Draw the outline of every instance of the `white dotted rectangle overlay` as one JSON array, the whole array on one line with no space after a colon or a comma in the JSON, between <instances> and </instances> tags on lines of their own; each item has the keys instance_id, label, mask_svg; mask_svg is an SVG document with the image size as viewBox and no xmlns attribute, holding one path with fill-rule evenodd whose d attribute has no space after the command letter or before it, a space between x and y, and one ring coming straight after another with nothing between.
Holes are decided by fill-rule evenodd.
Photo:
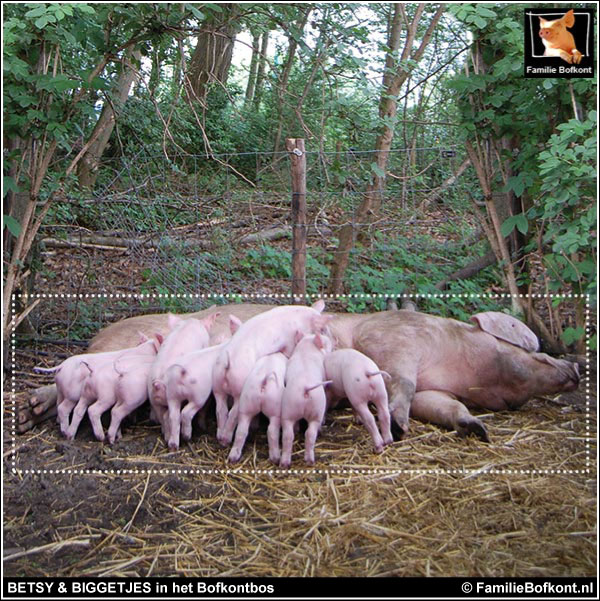
<instances>
[{"instance_id":1,"label":"white dotted rectangle overlay","mask_svg":"<svg viewBox=\"0 0 600 601\"><path fill-rule=\"evenodd\" d=\"M290 294L208 294L126 293L120 294L100 293L96 294L41 293L37 294L13 294L11 305L11 328L16 319L16 299L50 299L54 298L69 299L154 299L175 298L179 299L234 300L256 301L260 299L301 300L313 301L320 298L333 300L354 299L374 300L392 298L415 299L440 298L465 298L508 299L515 297L525 298L586 299L586 355L585 394L586 398L585 421L585 469L555 469L551 468L533 469L496 469L487 467L476 469L406 469L391 467L357 468L258 469L228 468L203 469L199 468L152 469L19 469L16 464L16 445L17 441L16 424L17 413L16 402L16 333L12 331L10 348L11 354L11 438L12 445L11 460L11 471L15 474L46 474L119 475L123 474L186 475L210 474L223 475L231 474L284 475L293 476L306 474L331 475L381 475L386 478L398 475L437 475L441 474L475 476L486 474L532 475L571 474L588 474L592 473L591 448L591 399L590 356L589 344L591 328L590 319L591 315L589 295L567 294L549 294L513 295L505 293L491 294L466 293L462 294L371 294L367 293L343 295L309 294L298 296Z\"/></svg>"}]
</instances>

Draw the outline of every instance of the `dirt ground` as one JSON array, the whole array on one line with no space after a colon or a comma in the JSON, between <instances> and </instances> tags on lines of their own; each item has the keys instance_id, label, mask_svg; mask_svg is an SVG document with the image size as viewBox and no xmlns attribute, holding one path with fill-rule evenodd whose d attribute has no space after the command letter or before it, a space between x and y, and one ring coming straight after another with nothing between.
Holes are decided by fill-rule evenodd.
<instances>
[{"instance_id":1,"label":"dirt ground","mask_svg":"<svg viewBox=\"0 0 600 601\"><path fill-rule=\"evenodd\" d=\"M74 441L64 441L53 418L23 435L12 436L12 422L5 403L4 436L4 569L7 576L416 576L593 576L596 570L596 377L594 372L589 398L584 379L578 392L551 399L534 399L519 411L482 415L492 439L489 445L473 438L463 439L430 425L412 422L409 436L374 455L367 432L344 410L329 415L317 443L317 463L312 469L303 464L301 439L295 442L292 469L284 472L269 464L265 431L259 431L246 446L242 462L232 470L225 462L227 451L217 445L212 422L177 452L169 452L144 408L124 425L124 438L112 447L95 441L86 420Z\"/></svg>"}]
</instances>

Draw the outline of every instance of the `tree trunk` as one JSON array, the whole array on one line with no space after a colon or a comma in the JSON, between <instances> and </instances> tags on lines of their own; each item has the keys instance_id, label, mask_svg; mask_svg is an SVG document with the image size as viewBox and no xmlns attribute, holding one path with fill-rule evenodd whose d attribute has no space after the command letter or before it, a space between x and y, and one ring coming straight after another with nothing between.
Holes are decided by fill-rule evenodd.
<instances>
[{"instance_id":1,"label":"tree trunk","mask_svg":"<svg viewBox=\"0 0 600 601\"><path fill-rule=\"evenodd\" d=\"M248 80L245 94L244 107L247 108L253 100L255 91L259 59L259 45L261 36L257 34L253 34L252 49L252 55L250 64Z\"/></svg>"},{"instance_id":2,"label":"tree trunk","mask_svg":"<svg viewBox=\"0 0 600 601\"><path fill-rule=\"evenodd\" d=\"M275 136L274 149L275 154L281 150L281 141L283 126L283 113L284 97L287 92L287 88L295 56L297 50L298 42L289 32L288 37L289 42L287 56L278 86L276 114L277 114L277 127ZM313 8L309 6L298 21L296 29L302 35L309 16Z\"/></svg>"},{"instance_id":3,"label":"tree trunk","mask_svg":"<svg viewBox=\"0 0 600 601\"><path fill-rule=\"evenodd\" d=\"M188 68L189 77L195 100L201 103L205 103L208 85L215 82L225 85L228 78L237 29L236 18L240 12L240 4L221 4L222 11L213 21L206 25L197 37L197 43Z\"/></svg>"},{"instance_id":4,"label":"tree trunk","mask_svg":"<svg viewBox=\"0 0 600 601\"><path fill-rule=\"evenodd\" d=\"M258 65L253 102L255 110L258 112L260 105L264 88L265 71L267 62L266 58L267 54L269 39L269 31L265 31L262 35L261 41L260 54L258 61Z\"/></svg>"},{"instance_id":5,"label":"tree trunk","mask_svg":"<svg viewBox=\"0 0 600 601\"><path fill-rule=\"evenodd\" d=\"M340 231L339 244L331 271L329 292L333 294L341 294L343 286L343 279L358 230L371 213L379 209L385 184L385 174L394 135L394 127L396 118L398 95L402 86L410 74L406 67L406 61L410 59L416 62L420 60L444 11L444 4L439 6L430 23L416 52L412 52L413 45L425 5L421 2L417 7L413 21L409 24L402 54L399 62L396 58L400 45L400 37L402 22L408 22L403 3L395 3L393 16L390 27L385 62L386 66L379 106L379 116L382 122L381 132L376 139L376 158L373 177L367 188L362 201L355 214L353 221L345 224Z\"/></svg>"},{"instance_id":6,"label":"tree trunk","mask_svg":"<svg viewBox=\"0 0 600 601\"><path fill-rule=\"evenodd\" d=\"M130 63L131 58L137 63L141 60L141 54L139 50L133 50L129 48L125 55L122 64L122 70L115 88L111 94L111 98L105 101L102 111L90 137L93 141L81 159L78 166L78 178L81 188L93 188L98 175L100 161L109 141L116 122L116 115L115 110L119 110L125 103L129 94L131 87L137 76L137 70Z\"/></svg>"}]
</instances>

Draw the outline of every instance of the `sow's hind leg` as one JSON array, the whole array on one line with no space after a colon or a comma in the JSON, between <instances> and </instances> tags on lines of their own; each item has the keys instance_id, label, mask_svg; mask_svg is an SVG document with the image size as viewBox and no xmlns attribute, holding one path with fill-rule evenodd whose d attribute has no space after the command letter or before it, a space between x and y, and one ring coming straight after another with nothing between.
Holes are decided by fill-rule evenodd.
<instances>
[{"instance_id":1,"label":"sow's hind leg","mask_svg":"<svg viewBox=\"0 0 600 601\"><path fill-rule=\"evenodd\" d=\"M429 422L457 432L461 436L473 434L486 443L490 441L485 427L481 421L470 414L466 406L449 393L435 390L418 391L414 396L410 410L410 416L418 420Z\"/></svg>"}]
</instances>

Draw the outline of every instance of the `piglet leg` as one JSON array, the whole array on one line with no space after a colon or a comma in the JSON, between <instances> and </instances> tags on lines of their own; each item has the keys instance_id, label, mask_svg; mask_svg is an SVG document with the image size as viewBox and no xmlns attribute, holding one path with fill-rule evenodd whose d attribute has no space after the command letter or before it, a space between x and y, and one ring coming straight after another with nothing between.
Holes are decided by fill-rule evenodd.
<instances>
[{"instance_id":1,"label":"piglet leg","mask_svg":"<svg viewBox=\"0 0 600 601\"><path fill-rule=\"evenodd\" d=\"M200 410L200 407L194 403L188 402L181 412L181 435L184 440L189 441L192 435L192 421L197 412Z\"/></svg>"},{"instance_id":2,"label":"piglet leg","mask_svg":"<svg viewBox=\"0 0 600 601\"><path fill-rule=\"evenodd\" d=\"M168 431L168 445L171 450L177 450L179 447L180 432L181 424L181 405L179 401L170 400L168 403L168 415L165 415L165 423L168 419L169 426Z\"/></svg>"},{"instance_id":3,"label":"piglet leg","mask_svg":"<svg viewBox=\"0 0 600 601\"><path fill-rule=\"evenodd\" d=\"M305 433L305 453L304 457L306 463L310 465L314 465L315 461L315 445L318 434L320 428L321 422L316 420L309 422L307 429Z\"/></svg>"},{"instance_id":4,"label":"piglet leg","mask_svg":"<svg viewBox=\"0 0 600 601\"><path fill-rule=\"evenodd\" d=\"M224 446L226 446L227 442L222 442L224 439L223 429L225 428L228 416L227 394L222 392L213 391L216 403L217 429L217 437L219 442Z\"/></svg>"},{"instance_id":5,"label":"piglet leg","mask_svg":"<svg viewBox=\"0 0 600 601\"><path fill-rule=\"evenodd\" d=\"M120 426L123 419L144 403L146 399L144 398L135 402L127 403L119 399L111 411L111 420L107 435L109 443L113 444L120 436Z\"/></svg>"},{"instance_id":6,"label":"piglet leg","mask_svg":"<svg viewBox=\"0 0 600 601\"><path fill-rule=\"evenodd\" d=\"M74 409L73 414L71 418L71 422L67 430L65 435L68 440L73 440L77 432L79 426L81 422L87 411L88 407L95 399L89 399L84 396L82 396L79 400Z\"/></svg>"},{"instance_id":7,"label":"piglet leg","mask_svg":"<svg viewBox=\"0 0 600 601\"><path fill-rule=\"evenodd\" d=\"M69 421L70 415L75 406L77 402L70 399L64 398L59 391L57 401L57 415L58 421L60 425L61 433L66 437L69 429Z\"/></svg>"},{"instance_id":8,"label":"piglet leg","mask_svg":"<svg viewBox=\"0 0 600 601\"><path fill-rule=\"evenodd\" d=\"M88 414L96 439L100 441L104 441L105 437L101 421L101 415L115 404L114 394L110 393L103 397L101 397L88 408Z\"/></svg>"},{"instance_id":9,"label":"piglet leg","mask_svg":"<svg viewBox=\"0 0 600 601\"><path fill-rule=\"evenodd\" d=\"M391 431L391 420L388 403L383 399L378 397L373 401L377 409L377 418L381 434L385 445L393 443L393 437Z\"/></svg>"},{"instance_id":10,"label":"piglet leg","mask_svg":"<svg viewBox=\"0 0 600 601\"><path fill-rule=\"evenodd\" d=\"M218 441L222 446L226 446L231 443L235 427L238 420L239 410L239 401L236 400L232 408L229 412L225 425L221 433L218 433Z\"/></svg>"},{"instance_id":11,"label":"piglet leg","mask_svg":"<svg viewBox=\"0 0 600 601\"><path fill-rule=\"evenodd\" d=\"M368 407L367 402L350 398L353 407L360 417L362 422L371 435L374 445L376 453L381 453L383 449L384 443L374 418Z\"/></svg>"},{"instance_id":12,"label":"piglet leg","mask_svg":"<svg viewBox=\"0 0 600 601\"><path fill-rule=\"evenodd\" d=\"M281 454L279 442L280 434L280 427L281 421L278 416L272 416L271 415L267 432L269 451L269 458L272 463L276 464L280 461Z\"/></svg>"},{"instance_id":13,"label":"piglet leg","mask_svg":"<svg viewBox=\"0 0 600 601\"><path fill-rule=\"evenodd\" d=\"M236 463L240 459L245 442L247 437L250 424L253 416L246 414L240 414L236 431L234 444L229 454L228 461L231 463Z\"/></svg>"},{"instance_id":14,"label":"piglet leg","mask_svg":"<svg viewBox=\"0 0 600 601\"><path fill-rule=\"evenodd\" d=\"M287 469L291 463L291 457L294 438L294 427L295 423L291 420L287 419L283 419L281 423L282 425L282 448L280 462L280 466Z\"/></svg>"}]
</instances>

